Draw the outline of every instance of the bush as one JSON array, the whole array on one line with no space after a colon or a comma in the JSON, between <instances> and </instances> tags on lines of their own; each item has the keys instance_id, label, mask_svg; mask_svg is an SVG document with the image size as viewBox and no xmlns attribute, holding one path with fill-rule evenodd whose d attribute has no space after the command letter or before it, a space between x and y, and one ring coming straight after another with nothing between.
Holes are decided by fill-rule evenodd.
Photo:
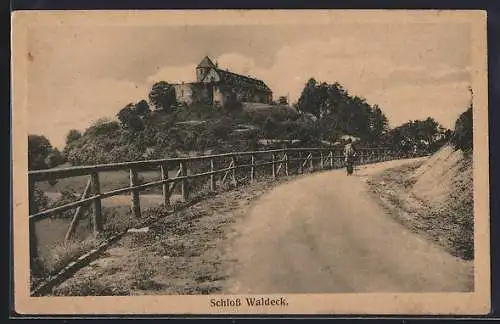
<instances>
[{"instance_id":1,"label":"bush","mask_svg":"<svg viewBox=\"0 0 500 324\"><path fill-rule=\"evenodd\" d=\"M63 190L62 192L61 190L61 197L56 200L50 207L53 208L61 206L77 201L79 197L73 192L67 190ZM58 212L52 215L56 218L71 219L75 213L75 209L70 209L62 212Z\"/></svg>"},{"instance_id":2,"label":"bush","mask_svg":"<svg viewBox=\"0 0 500 324\"><path fill-rule=\"evenodd\" d=\"M50 167L46 164L46 160L51 153L53 152L53 148L49 141L45 136L39 135L34 135L32 134L28 136L28 170L46 169Z\"/></svg>"},{"instance_id":3,"label":"bush","mask_svg":"<svg viewBox=\"0 0 500 324\"><path fill-rule=\"evenodd\" d=\"M80 139L82 135L81 132L75 129L73 129L69 131L66 137L66 144L68 144L76 140Z\"/></svg>"},{"instance_id":4,"label":"bush","mask_svg":"<svg viewBox=\"0 0 500 324\"><path fill-rule=\"evenodd\" d=\"M91 237L81 241L62 242L51 247L50 253L40 258L40 261L43 266L42 274L45 276L54 274L58 272L68 265L71 261L75 261L79 257L98 246L100 242Z\"/></svg>"},{"instance_id":5,"label":"bush","mask_svg":"<svg viewBox=\"0 0 500 324\"><path fill-rule=\"evenodd\" d=\"M63 156L60 151L56 148L49 153L45 159L45 164L46 164L48 168L53 168L65 162L65 160Z\"/></svg>"},{"instance_id":6,"label":"bush","mask_svg":"<svg viewBox=\"0 0 500 324\"><path fill-rule=\"evenodd\" d=\"M79 281L72 281L66 282L62 285L54 288L52 293L56 296L126 296L130 295L130 291L128 287L120 286L115 286L109 287L106 282L103 282L102 277L92 276L94 277L85 277Z\"/></svg>"},{"instance_id":7,"label":"bush","mask_svg":"<svg viewBox=\"0 0 500 324\"><path fill-rule=\"evenodd\" d=\"M233 113L241 111L243 106L242 103L234 98L228 98L224 103L223 108L225 112L229 113Z\"/></svg>"},{"instance_id":8,"label":"bush","mask_svg":"<svg viewBox=\"0 0 500 324\"><path fill-rule=\"evenodd\" d=\"M459 149L465 152L473 150L473 117L472 106L470 106L465 112L460 115L455 124L455 129L452 138L452 142L455 148Z\"/></svg>"},{"instance_id":9,"label":"bush","mask_svg":"<svg viewBox=\"0 0 500 324\"><path fill-rule=\"evenodd\" d=\"M110 152L106 151L103 146L98 143L92 141L90 137L84 137L87 141L77 141L79 145L72 145L71 149L68 150L68 154L67 159L72 165L92 165L105 163L109 163L110 157Z\"/></svg>"},{"instance_id":10,"label":"bush","mask_svg":"<svg viewBox=\"0 0 500 324\"><path fill-rule=\"evenodd\" d=\"M86 129L84 135L103 135L108 136L113 133L119 130L120 130L120 126L118 122L116 121L111 121L105 118L101 118L94 122L90 127Z\"/></svg>"},{"instance_id":11,"label":"bush","mask_svg":"<svg viewBox=\"0 0 500 324\"><path fill-rule=\"evenodd\" d=\"M49 202L47 195L41 190L39 188L35 186L33 193L33 197L29 197L30 211L31 214L31 211L35 213L44 210L48 208Z\"/></svg>"}]
</instances>

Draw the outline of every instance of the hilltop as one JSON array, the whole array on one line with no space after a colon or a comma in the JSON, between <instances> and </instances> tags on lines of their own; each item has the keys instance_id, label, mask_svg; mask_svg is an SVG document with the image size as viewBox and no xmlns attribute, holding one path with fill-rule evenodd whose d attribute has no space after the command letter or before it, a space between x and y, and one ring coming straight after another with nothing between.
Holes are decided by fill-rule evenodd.
<instances>
[{"instance_id":1,"label":"hilltop","mask_svg":"<svg viewBox=\"0 0 500 324\"><path fill-rule=\"evenodd\" d=\"M263 103L228 100L221 105L203 101L177 102L175 87L163 81L156 83L152 88L147 100L128 104L118 112L115 119L98 119L82 132L77 130L69 130L63 153L53 149L47 139L39 135L29 135L29 170L53 167L65 162L75 165L87 165L173 157L200 154L280 148L284 146L321 146L342 143L347 137L359 139L358 146L389 146L398 150L409 151L417 149L433 152L448 140L451 133L430 117L424 120L411 121L391 130L382 108L375 104L371 105L362 98L350 94L339 84L318 83L313 78L307 82L297 103L289 104L286 97L281 96L277 102Z\"/></svg>"}]
</instances>

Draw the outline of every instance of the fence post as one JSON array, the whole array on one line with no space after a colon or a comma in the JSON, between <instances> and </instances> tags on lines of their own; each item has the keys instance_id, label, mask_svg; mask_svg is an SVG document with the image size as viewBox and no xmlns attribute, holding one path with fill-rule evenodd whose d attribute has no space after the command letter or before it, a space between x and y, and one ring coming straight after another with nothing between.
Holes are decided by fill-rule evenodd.
<instances>
[{"instance_id":1,"label":"fence post","mask_svg":"<svg viewBox=\"0 0 500 324\"><path fill-rule=\"evenodd\" d=\"M38 243L35 226L35 221L29 220L29 234L30 256L30 267L33 272L36 273L40 270L38 256ZM28 194L29 204L29 214L34 214L39 211L35 203L35 182L29 179L29 190Z\"/></svg>"},{"instance_id":2,"label":"fence post","mask_svg":"<svg viewBox=\"0 0 500 324\"><path fill-rule=\"evenodd\" d=\"M36 205L35 196L35 181L32 180L31 177L28 176L29 180L28 178L29 185L28 190L29 210L29 214L31 215L34 214L38 212L38 206Z\"/></svg>"},{"instance_id":3,"label":"fence post","mask_svg":"<svg viewBox=\"0 0 500 324\"><path fill-rule=\"evenodd\" d=\"M233 185L237 186L236 175L236 158L233 154L231 158L233 164L232 175L232 181Z\"/></svg>"},{"instance_id":4,"label":"fence post","mask_svg":"<svg viewBox=\"0 0 500 324\"><path fill-rule=\"evenodd\" d=\"M213 172L215 171L214 166L214 160L212 157L210 160L210 173L211 171L210 178L210 189L211 191L215 191L216 184L215 183L215 176Z\"/></svg>"},{"instance_id":5,"label":"fence post","mask_svg":"<svg viewBox=\"0 0 500 324\"><path fill-rule=\"evenodd\" d=\"M141 214L140 201L139 191L135 189L134 188L131 192L131 210L135 217L137 218L141 218ZM138 176L137 171L131 167L130 172L130 187L133 187L139 185Z\"/></svg>"},{"instance_id":6,"label":"fence post","mask_svg":"<svg viewBox=\"0 0 500 324\"><path fill-rule=\"evenodd\" d=\"M180 164L181 175L183 178L181 182L181 192L183 201L185 202L188 200L189 196L187 179L184 177L187 177L187 168L186 163L185 161L181 161Z\"/></svg>"},{"instance_id":7,"label":"fence post","mask_svg":"<svg viewBox=\"0 0 500 324\"><path fill-rule=\"evenodd\" d=\"M303 165L302 157L302 153L300 150L298 153L298 158L299 166L298 170L299 174L302 174L303 172L302 163Z\"/></svg>"},{"instance_id":8,"label":"fence post","mask_svg":"<svg viewBox=\"0 0 500 324\"><path fill-rule=\"evenodd\" d=\"M323 169L324 168L323 153L321 150L320 155L320 169Z\"/></svg>"},{"instance_id":9,"label":"fence post","mask_svg":"<svg viewBox=\"0 0 500 324\"><path fill-rule=\"evenodd\" d=\"M102 211L100 198L98 198L93 200L93 213L92 217L93 227L93 231L94 235L96 235L103 230L103 226ZM91 183L92 191L93 195L100 195L100 187L99 176L98 172L91 173Z\"/></svg>"},{"instance_id":10,"label":"fence post","mask_svg":"<svg viewBox=\"0 0 500 324\"><path fill-rule=\"evenodd\" d=\"M83 206L79 206L76 210L74 214L74 215L64 239L65 242L69 242L71 238L74 234L77 228L79 220L85 207ZM82 200L86 198L90 189L91 184L91 180L89 178L89 180L80 199Z\"/></svg>"},{"instance_id":11,"label":"fence post","mask_svg":"<svg viewBox=\"0 0 500 324\"><path fill-rule=\"evenodd\" d=\"M165 208L170 207L170 200L169 187L169 183L163 183L162 188L163 199L163 203ZM168 172L168 167L167 163L163 163L161 166L161 177L162 181L168 180L169 177Z\"/></svg>"},{"instance_id":12,"label":"fence post","mask_svg":"<svg viewBox=\"0 0 500 324\"><path fill-rule=\"evenodd\" d=\"M334 156L333 150L329 152L329 156L330 168L333 169L333 154Z\"/></svg>"},{"instance_id":13,"label":"fence post","mask_svg":"<svg viewBox=\"0 0 500 324\"><path fill-rule=\"evenodd\" d=\"M313 154L314 153L310 152L310 157L309 166L310 164L309 168L311 172L314 170L313 161Z\"/></svg>"},{"instance_id":14,"label":"fence post","mask_svg":"<svg viewBox=\"0 0 500 324\"><path fill-rule=\"evenodd\" d=\"M285 167L285 173L287 177L289 175L288 164L288 154L287 150L284 151Z\"/></svg>"},{"instance_id":15,"label":"fence post","mask_svg":"<svg viewBox=\"0 0 500 324\"><path fill-rule=\"evenodd\" d=\"M251 157L251 162L250 179L250 180L252 184L255 180L255 154L252 154Z\"/></svg>"},{"instance_id":16,"label":"fence post","mask_svg":"<svg viewBox=\"0 0 500 324\"><path fill-rule=\"evenodd\" d=\"M272 153L272 176L274 180L276 177L276 167L275 165L276 157L275 153Z\"/></svg>"}]
</instances>

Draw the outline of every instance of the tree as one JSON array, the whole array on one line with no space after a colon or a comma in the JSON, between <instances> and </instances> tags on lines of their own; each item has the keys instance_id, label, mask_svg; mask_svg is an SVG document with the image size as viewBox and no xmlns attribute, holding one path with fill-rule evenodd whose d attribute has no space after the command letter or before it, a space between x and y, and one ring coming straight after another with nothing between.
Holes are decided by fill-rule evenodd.
<instances>
[{"instance_id":1,"label":"tree","mask_svg":"<svg viewBox=\"0 0 500 324\"><path fill-rule=\"evenodd\" d=\"M298 102L298 107L301 113L312 113L318 120L318 126L317 130L323 138L336 138L340 135L347 134L359 137L363 140L370 142L375 142L379 141L381 136L388 130L388 119L377 105L372 106L367 103L365 99L358 96L352 96L337 82L330 84L323 82L319 84L314 78L310 78L306 84L302 92Z\"/></svg>"},{"instance_id":2,"label":"tree","mask_svg":"<svg viewBox=\"0 0 500 324\"><path fill-rule=\"evenodd\" d=\"M48 167L45 161L47 157L52 151L52 146L49 141L45 136L41 135L28 135L28 169L31 170L43 169L47 169Z\"/></svg>"},{"instance_id":3,"label":"tree","mask_svg":"<svg viewBox=\"0 0 500 324\"><path fill-rule=\"evenodd\" d=\"M47 156L44 161L47 167L49 168L53 168L65 162L63 156L60 151L56 148L54 148Z\"/></svg>"},{"instance_id":4,"label":"tree","mask_svg":"<svg viewBox=\"0 0 500 324\"><path fill-rule=\"evenodd\" d=\"M269 114L264 121L262 125L262 132L265 137L269 139L269 138L273 138L277 133L277 124L278 124L271 114Z\"/></svg>"},{"instance_id":5,"label":"tree","mask_svg":"<svg viewBox=\"0 0 500 324\"><path fill-rule=\"evenodd\" d=\"M142 116L143 117L147 116L150 112L151 111L149 105L146 100L142 100L135 104L135 111L138 116Z\"/></svg>"},{"instance_id":6,"label":"tree","mask_svg":"<svg viewBox=\"0 0 500 324\"><path fill-rule=\"evenodd\" d=\"M120 122L122 128L127 129L134 131L139 131L144 129L144 123L138 114L136 108L137 106L131 103L130 103L119 111L116 116ZM143 109L143 107L140 108Z\"/></svg>"},{"instance_id":7,"label":"tree","mask_svg":"<svg viewBox=\"0 0 500 324\"><path fill-rule=\"evenodd\" d=\"M410 151L416 146L421 149L433 151L437 150L444 143L442 139L446 136L446 129L431 117L424 120L411 120L389 131L384 137L386 144L393 146L404 151Z\"/></svg>"},{"instance_id":8,"label":"tree","mask_svg":"<svg viewBox=\"0 0 500 324\"><path fill-rule=\"evenodd\" d=\"M452 142L457 149L464 151L468 151L473 149L473 116L472 105L470 105L468 109L459 116L455 123L455 129L452 136Z\"/></svg>"},{"instance_id":9,"label":"tree","mask_svg":"<svg viewBox=\"0 0 500 324\"><path fill-rule=\"evenodd\" d=\"M373 108L370 113L369 119L369 123L370 129L372 136L373 139L378 140L388 131L388 120L381 110L378 105L374 105Z\"/></svg>"},{"instance_id":10,"label":"tree","mask_svg":"<svg viewBox=\"0 0 500 324\"><path fill-rule=\"evenodd\" d=\"M90 126L86 129L83 135L83 136L90 135L102 135L109 136L111 133L120 129L120 127L119 123L107 117L103 117L96 120L92 122Z\"/></svg>"},{"instance_id":11,"label":"tree","mask_svg":"<svg viewBox=\"0 0 500 324\"><path fill-rule=\"evenodd\" d=\"M297 123L297 126L295 130L294 139L298 139L305 145L316 145L320 137L319 129L314 121L308 120L302 120Z\"/></svg>"},{"instance_id":12,"label":"tree","mask_svg":"<svg viewBox=\"0 0 500 324\"><path fill-rule=\"evenodd\" d=\"M73 129L69 131L66 137L66 145L70 144L70 143L75 141L81 138L82 134L81 132L75 129Z\"/></svg>"},{"instance_id":13,"label":"tree","mask_svg":"<svg viewBox=\"0 0 500 324\"><path fill-rule=\"evenodd\" d=\"M75 129L71 129L68 133L66 137L66 142L65 146L63 150L63 160L68 160L69 151L75 146L82 137L82 133Z\"/></svg>"},{"instance_id":14,"label":"tree","mask_svg":"<svg viewBox=\"0 0 500 324\"><path fill-rule=\"evenodd\" d=\"M166 112L171 112L173 106L177 105L175 90L173 86L168 83L164 81L161 81L154 84L148 96L150 101L157 110L162 110Z\"/></svg>"},{"instance_id":15,"label":"tree","mask_svg":"<svg viewBox=\"0 0 500 324\"><path fill-rule=\"evenodd\" d=\"M319 117L319 102L317 94L316 80L314 78L310 78L307 82L299 98L297 105L299 111L307 113L311 113L318 117Z\"/></svg>"},{"instance_id":16,"label":"tree","mask_svg":"<svg viewBox=\"0 0 500 324\"><path fill-rule=\"evenodd\" d=\"M215 139L226 140L227 140L232 129L232 119L228 117L224 117L213 123L212 123L207 127L206 131L206 135L211 137Z\"/></svg>"}]
</instances>

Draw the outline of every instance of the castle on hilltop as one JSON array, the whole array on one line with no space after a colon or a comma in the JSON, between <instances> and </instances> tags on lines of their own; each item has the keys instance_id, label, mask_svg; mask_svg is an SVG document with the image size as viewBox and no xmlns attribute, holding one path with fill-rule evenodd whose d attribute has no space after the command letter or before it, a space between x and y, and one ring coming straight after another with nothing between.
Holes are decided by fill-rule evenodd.
<instances>
[{"instance_id":1,"label":"castle on hilltop","mask_svg":"<svg viewBox=\"0 0 500 324\"><path fill-rule=\"evenodd\" d=\"M224 105L227 101L236 100L242 102L252 102L269 104L272 100L272 90L261 80L238 74L225 70L219 69L217 64L214 64L206 55L196 68L196 82L174 84L177 102L189 104L196 103L207 103L215 105Z\"/></svg>"}]
</instances>

